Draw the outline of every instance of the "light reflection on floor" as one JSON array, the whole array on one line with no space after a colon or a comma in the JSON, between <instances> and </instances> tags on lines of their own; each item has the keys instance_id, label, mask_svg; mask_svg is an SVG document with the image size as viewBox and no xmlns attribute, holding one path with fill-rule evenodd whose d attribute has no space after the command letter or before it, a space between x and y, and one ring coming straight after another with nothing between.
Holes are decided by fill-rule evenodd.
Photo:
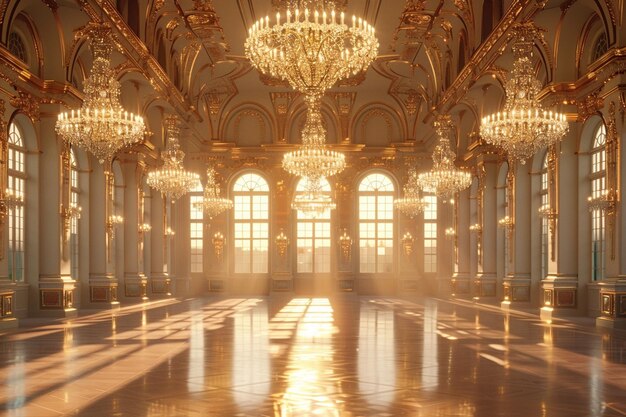
<instances>
[{"instance_id":1,"label":"light reflection on floor","mask_svg":"<svg viewBox=\"0 0 626 417\"><path fill-rule=\"evenodd\" d=\"M116 313L97 313L64 323L33 321L21 330L0 335L0 415L41 417L69 415L96 416L225 416L319 417L395 416L551 417L626 416L626 335L576 326L563 322L543 323L536 317L435 300L408 301L391 298L342 296L331 298L208 298L130 307Z\"/></svg>"}]
</instances>

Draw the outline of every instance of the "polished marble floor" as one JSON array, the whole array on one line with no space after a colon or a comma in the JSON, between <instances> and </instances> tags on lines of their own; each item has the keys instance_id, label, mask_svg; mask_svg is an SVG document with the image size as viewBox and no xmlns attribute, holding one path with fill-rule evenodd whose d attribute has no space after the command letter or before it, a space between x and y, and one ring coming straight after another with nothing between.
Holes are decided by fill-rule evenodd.
<instances>
[{"instance_id":1,"label":"polished marble floor","mask_svg":"<svg viewBox=\"0 0 626 417\"><path fill-rule=\"evenodd\" d=\"M348 296L329 298L214 298L163 301L124 308L118 312L94 312L69 321L24 320L20 330L0 334L0 415L37 417L60 416L255 416L310 416L327 417L388 416L581 417L626 415L626 334L566 322L544 323L531 314L503 313L493 308L479 307L468 303L431 300Z\"/></svg>"}]
</instances>

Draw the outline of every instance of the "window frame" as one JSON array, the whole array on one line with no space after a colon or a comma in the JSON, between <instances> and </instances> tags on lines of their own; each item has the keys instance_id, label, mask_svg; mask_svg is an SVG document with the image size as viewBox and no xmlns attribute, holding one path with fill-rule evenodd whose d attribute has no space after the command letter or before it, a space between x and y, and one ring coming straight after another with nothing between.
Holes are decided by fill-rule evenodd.
<instances>
[{"instance_id":1,"label":"window frame","mask_svg":"<svg viewBox=\"0 0 626 417\"><path fill-rule=\"evenodd\" d=\"M233 210L232 233L232 247L233 251L232 268L232 276L237 277L265 275L270 274L271 224L270 220L272 211L271 198L271 188L266 178L258 172L243 172L236 176L230 187L234 204ZM237 253L238 241L248 241L249 254L246 270L242 271L238 270L238 266L245 264L237 262L243 259ZM248 203L243 205L248 208L249 218L238 218L240 210L238 208L241 197L248 197ZM240 228L244 230L248 228L249 234L247 238L238 238L238 224L249 226ZM255 199L257 203L266 199L266 208L261 207L255 216ZM243 186L250 183L251 178L257 178L255 187L244 191ZM264 254L255 256L255 247L262 247L265 243L265 250L259 252ZM265 237L256 237L255 232L263 234L264 229L267 233ZM256 217L259 213L266 213L265 217ZM263 264L262 270L254 268ZM260 262L256 261L258 256L262 256ZM237 189L240 185L243 189ZM256 187L262 188L256 191Z\"/></svg>"},{"instance_id":2,"label":"window frame","mask_svg":"<svg viewBox=\"0 0 626 417\"><path fill-rule=\"evenodd\" d=\"M8 276L10 281L15 282L25 282L26 272L25 254L26 242L26 187L27 183L26 164L26 157L27 151L25 145L25 141L23 129L14 121L9 124L8 131L7 179L7 188L20 192L23 198L22 201L16 202L14 207L9 207L8 212L8 245L7 249L8 263ZM15 258L17 253L21 253L20 265L16 266L16 262ZM22 250L14 250L17 241ZM16 230L15 223L19 222L19 226Z\"/></svg>"},{"instance_id":3,"label":"window frame","mask_svg":"<svg viewBox=\"0 0 626 417\"><path fill-rule=\"evenodd\" d=\"M590 183L591 195L595 198L600 196L607 188L606 170L607 166L606 143L606 126L601 122L593 131L592 142L590 153L589 179ZM591 247L591 254L590 277L592 282L601 281L606 277L606 217L603 210L591 210L591 217L590 239ZM597 249L596 243L600 247Z\"/></svg>"},{"instance_id":4,"label":"window frame","mask_svg":"<svg viewBox=\"0 0 626 417\"><path fill-rule=\"evenodd\" d=\"M359 251L358 252L358 273L362 276L392 276L396 270L396 264L395 260L396 254L395 242L397 225L393 201L397 196L398 188L391 175L384 172L375 171L367 173L361 178L357 185L356 212ZM369 247L367 241L373 241L377 252L373 255L374 263L370 262L368 256L363 255ZM374 210L362 211L364 205L373 207ZM389 262L379 262L380 257L388 258ZM371 236L364 237L364 231L371 234L373 230L373 240ZM388 217L380 217L381 210ZM385 253L380 255L381 248L385 248ZM380 237L381 232L389 236ZM365 181L371 181L369 185L365 185ZM386 271L384 265L388 265ZM381 197L383 201L381 208ZM364 217L365 212L368 217ZM387 249L391 252L386 253Z\"/></svg>"}]
</instances>

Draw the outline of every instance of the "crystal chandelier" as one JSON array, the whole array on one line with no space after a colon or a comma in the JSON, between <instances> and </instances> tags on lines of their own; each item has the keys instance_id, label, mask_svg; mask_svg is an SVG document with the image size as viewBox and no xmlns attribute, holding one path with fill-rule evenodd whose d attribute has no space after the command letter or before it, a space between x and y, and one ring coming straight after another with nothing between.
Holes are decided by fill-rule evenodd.
<instances>
[{"instance_id":1,"label":"crystal chandelier","mask_svg":"<svg viewBox=\"0 0 626 417\"><path fill-rule=\"evenodd\" d=\"M409 169L409 177L407 182L404 187L404 198L394 199L394 206L412 219L424 211L428 207L428 203L424 198L420 197L420 189L418 185L418 175L415 169Z\"/></svg>"},{"instance_id":2,"label":"crystal chandelier","mask_svg":"<svg viewBox=\"0 0 626 417\"><path fill-rule=\"evenodd\" d=\"M306 122L302 134L302 148L284 155L283 168L293 175L307 177L314 182L324 177L331 176L345 169L345 158L343 154L329 150L325 144L326 133L322 124L321 101L323 94L339 80L366 69L377 55L378 44L373 27L361 18L352 17L352 25L346 24L344 13L337 13L334 8L325 6L323 0L301 0L290 2L283 12L277 12L275 22L270 23L269 17L262 18L251 27L245 45L245 52L252 65L261 72L287 81L295 89L303 94L308 109Z\"/></svg>"},{"instance_id":3,"label":"crystal chandelier","mask_svg":"<svg viewBox=\"0 0 626 417\"><path fill-rule=\"evenodd\" d=\"M210 166L207 170L207 180L204 189L203 198L201 202L194 203L194 207L199 210L202 210L205 216L211 219L226 210L232 209L233 205L232 200L220 197L220 188L217 182L215 170Z\"/></svg>"},{"instance_id":4,"label":"crystal chandelier","mask_svg":"<svg viewBox=\"0 0 626 417\"><path fill-rule=\"evenodd\" d=\"M299 191L294 198L292 204L292 208L302 213L307 217L312 218L318 218L324 216L327 212L336 208L336 206L328 192L322 189L322 179L314 180L306 177L301 180L304 181L304 191Z\"/></svg>"},{"instance_id":5,"label":"crystal chandelier","mask_svg":"<svg viewBox=\"0 0 626 417\"><path fill-rule=\"evenodd\" d=\"M184 153L180 148L178 139L179 133L179 129L176 117L171 116L165 119L167 139L167 144L165 149L161 154L163 161L162 167L148 173L147 183L150 187L159 191L174 202L197 186L199 182L199 174L184 170L183 163Z\"/></svg>"},{"instance_id":6,"label":"crystal chandelier","mask_svg":"<svg viewBox=\"0 0 626 417\"><path fill-rule=\"evenodd\" d=\"M535 76L531 60L534 41L538 34L538 30L532 22L515 24L513 31L516 38L512 48L515 59L512 70L505 84L506 101L503 111L484 117L481 124L480 131L482 138L486 141L502 148L507 152L512 161L519 160L522 164L539 150L549 146L561 140L568 130L568 123L564 114L545 110L539 102L537 96L541 88L541 84Z\"/></svg>"},{"instance_id":7,"label":"crystal chandelier","mask_svg":"<svg viewBox=\"0 0 626 417\"><path fill-rule=\"evenodd\" d=\"M91 23L86 28L87 35L91 40L91 48L94 59L91 73L84 83L84 92L85 96L81 109L59 114L55 129L58 135L71 144L84 149L93 154L100 162L109 161L113 158L114 154L124 147L142 140L145 130L143 118L123 110L120 100L120 83L116 80L114 71L111 67L111 54L113 49L111 27L105 24Z\"/></svg>"},{"instance_id":8,"label":"crystal chandelier","mask_svg":"<svg viewBox=\"0 0 626 417\"><path fill-rule=\"evenodd\" d=\"M470 172L459 169L454 165L455 153L451 150L449 138L452 130L452 123L449 115L441 115L435 122L435 128L439 137L439 141L435 148L432 156L433 162L433 167L429 172L418 174L417 184L423 191L435 193L437 196L447 200L453 198L454 194L469 187L472 181Z\"/></svg>"}]
</instances>

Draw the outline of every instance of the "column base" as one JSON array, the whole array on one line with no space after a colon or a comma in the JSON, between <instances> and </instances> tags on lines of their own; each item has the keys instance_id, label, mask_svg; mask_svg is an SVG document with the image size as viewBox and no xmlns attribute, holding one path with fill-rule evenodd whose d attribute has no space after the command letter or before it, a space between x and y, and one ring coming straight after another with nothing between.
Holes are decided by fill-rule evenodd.
<instances>
[{"instance_id":1,"label":"column base","mask_svg":"<svg viewBox=\"0 0 626 417\"><path fill-rule=\"evenodd\" d=\"M120 309L118 298L118 284L114 274L107 274L97 275L95 274L90 276L89 281L89 306L93 308L99 308L108 309L106 308L116 309Z\"/></svg>"},{"instance_id":2,"label":"column base","mask_svg":"<svg viewBox=\"0 0 626 417\"><path fill-rule=\"evenodd\" d=\"M621 329L626 328L626 279L620 278L609 279L599 282L598 285L600 288L600 302L601 316L596 319L596 326L600 327L615 328Z\"/></svg>"},{"instance_id":3,"label":"column base","mask_svg":"<svg viewBox=\"0 0 626 417\"><path fill-rule=\"evenodd\" d=\"M37 307L38 311L38 315L49 317L71 318L77 316L77 311L74 306L76 283L69 275L40 275L39 282L39 303Z\"/></svg>"},{"instance_id":4,"label":"column base","mask_svg":"<svg viewBox=\"0 0 626 417\"><path fill-rule=\"evenodd\" d=\"M577 277L550 275L541 281L542 297L541 301L543 306L541 310L542 319L551 320L551 317L572 315L577 312L577 291L578 281Z\"/></svg>"},{"instance_id":5,"label":"column base","mask_svg":"<svg viewBox=\"0 0 626 417\"><path fill-rule=\"evenodd\" d=\"M124 277L124 297L131 299L137 299L143 301L148 301L147 290L147 278L145 274L141 273L136 274L126 274Z\"/></svg>"},{"instance_id":6,"label":"column base","mask_svg":"<svg viewBox=\"0 0 626 417\"><path fill-rule=\"evenodd\" d=\"M497 289L497 278L496 274L486 273L479 273L474 279L472 283L473 290L472 294L475 301L485 298L491 298L496 297Z\"/></svg>"},{"instance_id":7,"label":"column base","mask_svg":"<svg viewBox=\"0 0 626 417\"><path fill-rule=\"evenodd\" d=\"M451 279L450 286L451 296L454 297L465 296L469 296L471 292L470 285L471 280L469 273L454 273Z\"/></svg>"},{"instance_id":8,"label":"column base","mask_svg":"<svg viewBox=\"0 0 626 417\"><path fill-rule=\"evenodd\" d=\"M530 277L526 275L517 275L515 276L509 276L505 277L503 283L504 301L515 302L530 302L530 288L531 286Z\"/></svg>"},{"instance_id":9,"label":"column base","mask_svg":"<svg viewBox=\"0 0 626 417\"><path fill-rule=\"evenodd\" d=\"M168 273L152 273L150 277L150 291L152 295L158 298L164 298L172 296L172 291L171 278Z\"/></svg>"},{"instance_id":10,"label":"column base","mask_svg":"<svg viewBox=\"0 0 626 417\"><path fill-rule=\"evenodd\" d=\"M271 281L270 292L293 292L293 275L289 272L275 272L272 274ZM348 288L353 288L354 284L353 279L352 282L347 285ZM344 280L338 278L338 284Z\"/></svg>"}]
</instances>

